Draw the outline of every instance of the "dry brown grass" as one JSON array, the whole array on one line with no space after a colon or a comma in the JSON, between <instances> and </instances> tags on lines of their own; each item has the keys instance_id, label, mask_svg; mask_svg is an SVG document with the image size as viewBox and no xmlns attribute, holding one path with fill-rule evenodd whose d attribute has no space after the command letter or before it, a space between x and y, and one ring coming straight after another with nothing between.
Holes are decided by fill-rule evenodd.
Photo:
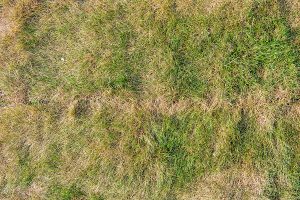
<instances>
[{"instance_id":1,"label":"dry brown grass","mask_svg":"<svg viewBox=\"0 0 300 200\"><path fill-rule=\"evenodd\" d=\"M233 168L223 171L218 172L207 176L195 183L191 190L191 192L180 195L179 199L186 200L208 200L212 199L225 200L229 199L236 200L243 199L248 200L267 199L263 197L263 191L262 189L266 183L266 181L263 175L256 172L249 171L249 168L246 166L241 166L239 167Z\"/></svg>"},{"instance_id":2,"label":"dry brown grass","mask_svg":"<svg viewBox=\"0 0 300 200\"><path fill-rule=\"evenodd\" d=\"M11 31L11 27L9 22L5 17L0 15L0 39L3 39L5 35L6 35Z\"/></svg>"},{"instance_id":3,"label":"dry brown grass","mask_svg":"<svg viewBox=\"0 0 300 200\"><path fill-rule=\"evenodd\" d=\"M290 9L290 14L289 19L293 28L300 28L300 1L298 0L287 0L288 9Z\"/></svg>"},{"instance_id":4,"label":"dry brown grass","mask_svg":"<svg viewBox=\"0 0 300 200\"><path fill-rule=\"evenodd\" d=\"M217 10L221 8L224 5L229 2L231 1L229 0L205 0L204 2L204 6L206 10L210 13L212 13Z\"/></svg>"}]
</instances>

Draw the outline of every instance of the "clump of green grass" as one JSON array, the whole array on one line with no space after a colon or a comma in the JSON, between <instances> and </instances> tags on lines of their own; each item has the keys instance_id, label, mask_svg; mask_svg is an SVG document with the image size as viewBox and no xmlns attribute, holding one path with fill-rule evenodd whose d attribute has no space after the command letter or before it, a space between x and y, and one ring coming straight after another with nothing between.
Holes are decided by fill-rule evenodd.
<instances>
[{"instance_id":1,"label":"clump of green grass","mask_svg":"<svg viewBox=\"0 0 300 200\"><path fill-rule=\"evenodd\" d=\"M16 2L4 1L0 4L5 16L14 25L12 31L1 40L0 90L5 96L0 102L0 180L0 198L31 199L189 199L193 197L200 199L207 197L213 199L297 199L299 195L300 144L298 139L300 127L299 86L299 52L297 44L298 32L283 9L282 2L265 0L261 1L251 0L241 3L237 1L161 1L144 1L126 2L89 0L83 1L49 1L24 0Z\"/></svg>"}]
</instances>

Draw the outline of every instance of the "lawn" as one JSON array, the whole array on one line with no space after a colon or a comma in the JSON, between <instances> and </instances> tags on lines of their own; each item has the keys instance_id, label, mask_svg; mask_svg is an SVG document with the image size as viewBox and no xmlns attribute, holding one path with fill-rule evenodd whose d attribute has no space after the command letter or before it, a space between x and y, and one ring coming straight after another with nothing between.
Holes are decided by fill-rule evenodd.
<instances>
[{"instance_id":1,"label":"lawn","mask_svg":"<svg viewBox=\"0 0 300 200\"><path fill-rule=\"evenodd\" d=\"M125 200L219 200L223 199L234 200L247 199L300 200L300 0L66 0L0 0L0 199Z\"/></svg>"}]
</instances>

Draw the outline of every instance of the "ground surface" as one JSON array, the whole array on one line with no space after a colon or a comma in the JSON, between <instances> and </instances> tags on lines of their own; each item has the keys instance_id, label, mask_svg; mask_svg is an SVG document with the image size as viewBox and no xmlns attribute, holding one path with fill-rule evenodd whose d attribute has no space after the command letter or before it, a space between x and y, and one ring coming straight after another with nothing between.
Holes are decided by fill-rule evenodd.
<instances>
[{"instance_id":1,"label":"ground surface","mask_svg":"<svg viewBox=\"0 0 300 200\"><path fill-rule=\"evenodd\" d=\"M300 87L299 82L300 52L300 2L296 0L139 0L132 1L98 0L21 0L17 1L1 0L0 5L1 10L0 25L0 199L84 199L95 200L118 199L161 200L190 199L194 200L223 199L300 199Z\"/></svg>"},{"instance_id":2,"label":"ground surface","mask_svg":"<svg viewBox=\"0 0 300 200\"><path fill-rule=\"evenodd\" d=\"M8 30L9 30L8 23L3 17L0 17L0 35L1 39L5 36Z\"/></svg>"}]
</instances>

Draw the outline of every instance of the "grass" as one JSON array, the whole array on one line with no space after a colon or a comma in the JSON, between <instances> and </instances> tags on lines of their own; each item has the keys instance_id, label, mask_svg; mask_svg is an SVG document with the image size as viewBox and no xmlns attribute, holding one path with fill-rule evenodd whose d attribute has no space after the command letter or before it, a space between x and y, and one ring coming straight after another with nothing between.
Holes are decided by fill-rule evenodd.
<instances>
[{"instance_id":1,"label":"grass","mask_svg":"<svg viewBox=\"0 0 300 200\"><path fill-rule=\"evenodd\" d=\"M0 163L0 199L87 199L91 200L126 199L300 199L300 164L299 43L300 36L298 7L297 0L249 0L241 2L233 0L159 1L113 1L87 0L83 1L33 0L12 1L1 0L1 16L10 23L4 37L0 38Z\"/></svg>"}]
</instances>

